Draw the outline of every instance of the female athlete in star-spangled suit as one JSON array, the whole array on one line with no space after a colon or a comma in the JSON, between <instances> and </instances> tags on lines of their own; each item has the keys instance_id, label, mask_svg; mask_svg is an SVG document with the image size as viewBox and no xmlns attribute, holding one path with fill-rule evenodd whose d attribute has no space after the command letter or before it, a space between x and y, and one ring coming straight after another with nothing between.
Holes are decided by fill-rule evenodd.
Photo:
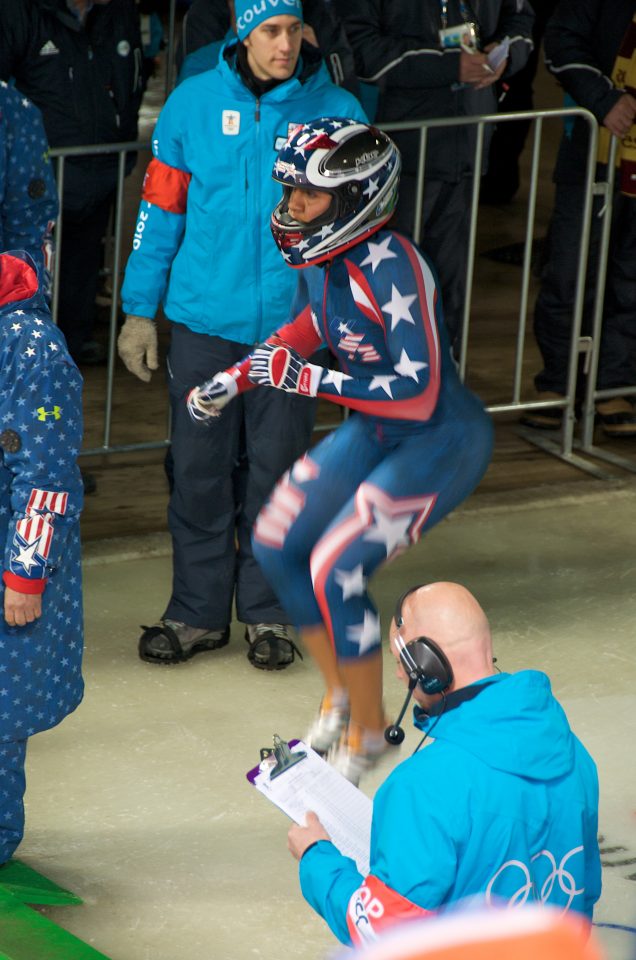
<instances>
[{"instance_id":1,"label":"female athlete in star-spangled suit","mask_svg":"<svg viewBox=\"0 0 636 960\"><path fill-rule=\"evenodd\" d=\"M390 140L374 128L352 121L320 119L299 130L280 153L273 176L284 184L284 197L272 216L273 234L288 264L308 268L300 274L293 320L241 363L191 393L189 404L194 417L214 415L230 398L255 383L326 399L350 409L351 417L284 475L257 519L253 538L255 555L324 675L328 690L308 739L315 749L326 753L350 722L343 742L330 759L354 782L384 748L380 622L366 585L379 566L399 554L467 497L485 473L492 449L492 425L482 405L458 378L443 325L436 280L429 262L407 238L383 228L393 212L399 179L399 154ZM339 370L328 370L304 361L324 341L338 361Z\"/></svg>"}]
</instances>

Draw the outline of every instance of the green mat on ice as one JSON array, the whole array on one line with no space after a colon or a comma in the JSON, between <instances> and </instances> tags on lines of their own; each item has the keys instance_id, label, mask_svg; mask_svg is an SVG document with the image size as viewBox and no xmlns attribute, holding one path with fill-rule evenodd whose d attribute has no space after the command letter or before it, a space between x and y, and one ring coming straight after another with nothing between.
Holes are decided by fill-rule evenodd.
<instances>
[{"instance_id":1,"label":"green mat on ice","mask_svg":"<svg viewBox=\"0 0 636 960\"><path fill-rule=\"evenodd\" d=\"M106 956L68 932L32 908L27 904L48 905L76 905L82 903L82 899L70 891L60 887L41 874L17 860L11 860L0 868L0 960L109 960Z\"/></svg>"}]
</instances>

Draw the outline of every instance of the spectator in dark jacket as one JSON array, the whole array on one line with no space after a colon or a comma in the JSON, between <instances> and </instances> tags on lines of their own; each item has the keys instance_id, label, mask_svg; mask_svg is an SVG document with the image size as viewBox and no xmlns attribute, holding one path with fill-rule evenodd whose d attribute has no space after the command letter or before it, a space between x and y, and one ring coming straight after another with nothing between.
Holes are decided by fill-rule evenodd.
<instances>
[{"instance_id":1,"label":"spectator in dark jacket","mask_svg":"<svg viewBox=\"0 0 636 960\"><path fill-rule=\"evenodd\" d=\"M343 28L330 0L303 0L303 11L305 26L311 28L314 35L305 38L316 42L322 53L334 84L345 87L358 96L359 87L355 72L353 55ZM179 56L180 60L212 42L222 40L231 28L231 14L229 0L195 0L184 20L182 40ZM210 64L210 69L216 65L216 60Z\"/></svg>"},{"instance_id":2,"label":"spectator in dark jacket","mask_svg":"<svg viewBox=\"0 0 636 960\"><path fill-rule=\"evenodd\" d=\"M597 382L599 391L636 386L636 7L633 0L618 0L610 5L600 0L561 0L547 27L545 38L546 63L574 103L591 111L602 126L598 160L607 162L610 134L619 138L618 163L613 208ZM566 126L555 169L556 193L549 234L549 250L535 311L535 333L545 366L535 379L539 399L560 399L566 394L572 322L582 221L589 127L584 119L578 118ZM605 434L618 437L636 437L636 411L629 397L616 396L596 403L596 411ZM591 254L586 276L593 281L598 267L598 244L602 223L601 210L606 200L599 195L593 202ZM544 428L560 428L561 409L531 411L523 419L526 424ZM587 282L582 330L589 333L595 293L594 282ZM583 377L579 377L579 390L583 387ZM598 175L605 176L602 166Z\"/></svg>"},{"instance_id":3,"label":"spectator in dark jacket","mask_svg":"<svg viewBox=\"0 0 636 960\"><path fill-rule=\"evenodd\" d=\"M336 7L340 12L354 55L359 79L379 85L378 123L469 116L496 112L495 80L518 71L525 63L532 48L533 13L526 0L488 0L472 5L460 0L337 0ZM428 141L421 246L438 268L446 323L455 345L460 335L464 300L471 184L474 161L475 127L455 127L430 131ZM396 227L412 235L414 222L415 178L418 162L418 133L393 134L404 161ZM488 65L487 54L505 38L510 43L501 50L506 56L495 70Z\"/></svg>"},{"instance_id":4,"label":"spectator in dark jacket","mask_svg":"<svg viewBox=\"0 0 636 960\"><path fill-rule=\"evenodd\" d=\"M132 141L137 139L137 117L142 87L142 58L137 11L132 0L41 0L2 0L0 7L0 80L14 79L16 87L40 108L51 148ZM59 248L60 290L58 318L73 358L86 363L104 358L92 336L102 244L116 187L117 154L106 156L85 156L65 161L61 241Z\"/></svg>"}]
</instances>

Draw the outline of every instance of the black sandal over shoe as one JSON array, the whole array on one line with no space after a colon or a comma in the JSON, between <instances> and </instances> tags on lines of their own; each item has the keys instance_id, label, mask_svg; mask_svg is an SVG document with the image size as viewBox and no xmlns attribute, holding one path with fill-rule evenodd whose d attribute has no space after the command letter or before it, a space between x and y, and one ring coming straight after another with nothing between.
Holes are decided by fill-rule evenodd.
<instances>
[{"instance_id":1,"label":"black sandal over shoe","mask_svg":"<svg viewBox=\"0 0 636 960\"><path fill-rule=\"evenodd\" d=\"M139 640L139 657L146 662L167 665L175 664L189 660L197 653L220 648L228 644L230 633L229 626L222 630L201 631L176 621L165 619L151 626L142 626L143 632Z\"/></svg>"},{"instance_id":2,"label":"black sandal over shoe","mask_svg":"<svg viewBox=\"0 0 636 960\"><path fill-rule=\"evenodd\" d=\"M292 664L296 654L303 660L303 655L288 633L288 626L280 624L251 624L246 627L245 639L250 645L247 656L251 664L258 669L270 670L281 670Z\"/></svg>"}]
</instances>

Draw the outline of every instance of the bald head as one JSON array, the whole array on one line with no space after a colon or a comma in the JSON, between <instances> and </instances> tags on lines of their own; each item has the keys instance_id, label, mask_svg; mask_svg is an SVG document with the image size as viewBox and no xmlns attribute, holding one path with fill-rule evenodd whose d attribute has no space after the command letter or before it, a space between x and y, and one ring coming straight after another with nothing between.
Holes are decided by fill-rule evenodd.
<instances>
[{"instance_id":1,"label":"bald head","mask_svg":"<svg viewBox=\"0 0 636 960\"><path fill-rule=\"evenodd\" d=\"M450 661L454 676L454 682L451 689L458 689L493 673L491 631L486 615L473 595L464 587L459 584L448 582L436 582L418 588L408 595L402 605L403 624L398 631L404 642L423 636L432 639L439 645ZM392 638L398 632L393 623ZM392 643L394 654L397 647Z\"/></svg>"}]
</instances>

